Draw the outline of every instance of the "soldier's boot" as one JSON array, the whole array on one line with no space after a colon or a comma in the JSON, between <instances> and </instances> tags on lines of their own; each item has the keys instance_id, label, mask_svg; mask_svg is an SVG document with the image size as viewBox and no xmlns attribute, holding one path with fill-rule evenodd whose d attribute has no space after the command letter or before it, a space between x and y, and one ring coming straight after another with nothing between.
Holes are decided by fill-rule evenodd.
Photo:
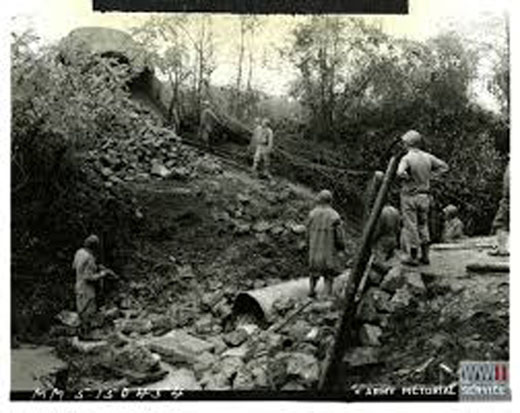
<instances>
[{"instance_id":1,"label":"soldier's boot","mask_svg":"<svg viewBox=\"0 0 520 413\"><path fill-rule=\"evenodd\" d=\"M421 247L421 254L420 263L427 265L431 264L430 263L429 254L429 248L430 250L429 244L422 244Z\"/></svg>"},{"instance_id":2,"label":"soldier's boot","mask_svg":"<svg viewBox=\"0 0 520 413\"><path fill-rule=\"evenodd\" d=\"M310 288L308 296L311 298L315 298L316 296L316 287L318 279L312 276L310 278Z\"/></svg>"},{"instance_id":3,"label":"soldier's boot","mask_svg":"<svg viewBox=\"0 0 520 413\"><path fill-rule=\"evenodd\" d=\"M402 260L402 263L406 265L413 266L418 266L419 264L419 262L417 258L418 250L417 248L411 248L410 251L410 256L409 256Z\"/></svg>"}]
</instances>

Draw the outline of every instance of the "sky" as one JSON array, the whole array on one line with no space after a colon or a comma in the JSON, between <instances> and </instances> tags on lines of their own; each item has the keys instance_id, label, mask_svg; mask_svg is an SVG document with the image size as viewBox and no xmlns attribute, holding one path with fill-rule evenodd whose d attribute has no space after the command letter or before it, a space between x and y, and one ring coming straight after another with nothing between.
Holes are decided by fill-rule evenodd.
<instances>
[{"instance_id":1,"label":"sky","mask_svg":"<svg viewBox=\"0 0 520 413\"><path fill-rule=\"evenodd\" d=\"M377 21L383 30L392 35L418 40L424 40L448 28L463 31L475 31L478 21L491 15L502 17L511 0L409 0L410 10L409 15L369 17L369 20ZM12 13L16 18L11 20L14 30L30 27L46 41L55 41L66 35L73 29L80 26L102 26L127 30L138 25L148 17L148 13L92 12L90 0L16 0ZM262 17L262 31L255 37L255 58L262 65L255 65L254 86L272 95L283 95L287 93L290 82L295 76L294 68L278 57L277 49L286 46L290 40L291 31L302 18L301 16L275 15ZM216 48L219 52L216 58L217 67L212 76L212 82L218 85L232 83L236 72L236 40L238 36L237 15L214 15L214 26ZM476 95L486 105L493 105L482 84L476 86ZM194 15L194 20L200 16Z\"/></svg>"}]
</instances>

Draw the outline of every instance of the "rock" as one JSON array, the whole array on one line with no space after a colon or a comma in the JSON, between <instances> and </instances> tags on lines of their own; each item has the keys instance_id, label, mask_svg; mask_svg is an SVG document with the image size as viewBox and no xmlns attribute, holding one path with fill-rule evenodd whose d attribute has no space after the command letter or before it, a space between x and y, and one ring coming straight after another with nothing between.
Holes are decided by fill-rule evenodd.
<instances>
[{"instance_id":1,"label":"rock","mask_svg":"<svg viewBox=\"0 0 520 413\"><path fill-rule=\"evenodd\" d=\"M373 269L370 269L368 273L367 281L369 285L374 286L379 286L381 283L383 279L384 275L380 272Z\"/></svg>"},{"instance_id":2,"label":"rock","mask_svg":"<svg viewBox=\"0 0 520 413\"><path fill-rule=\"evenodd\" d=\"M141 373L151 372L160 369L160 363L161 359L157 355L152 353L144 346L134 343L130 343L120 349L113 349L110 358L109 363L107 366L120 371L131 371Z\"/></svg>"},{"instance_id":3,"label":"rock","mask_svg":"<svg viewBox=\"0 0 520 413\"><path fill-rule=\"evenodd\" d=\"M206 314L197 320L194 327L195 327L195 331L199 334L209 334L212 332L213 328L213 319L211 315L210 314Z\"/></svg>"},{"instance_id":4,"label":"rock","mask_svg":"<svg viewBox=\"0 0 520 413\"><path fill-rule=\"evenodd\" d=\"M121 327L121 331L126 334L136 333L141 334L146 334L152 331L153 325L151 320L135 319L131 319L124 321Z\"/></svg>"},{"instance_id":5,"label":"rock","mask_svg":"<svg viewBox=\"0 0 520 413\"><path fill-rule=\"evenodd\" d=\"M440 332L438 332L428 341L431 346L437 350L444 346L444 344L448 342L449 341L449 337L445 334Z\"/></svg>"},{"instance_id":6,"label":"rock","mask_svg":"<svg viewBox=\"0 0 520 413\"><path fill-rule=\"evenodd\" d=\"M232 386L233 390L254 390L255 386L254 378L250 371L244 368L242 368L237 374L233 381L233 385Z\"/></svg>"},{"instance_id":7,"label":"rock","mask_svg":"<svg viewBox=\"0 0 520 413\"><path fill-rule=\"evenodd\" d=\"M273 302L272 307L273 311L279 314L280 315L284 315L295 307L296 303L294 299L290 297L282 297L277 299Z\"/></svg>"},{"instance_id":8,"label":"rock","mask_svg":"<svg viewBox=\"0 0 520 413\"><path fill-rule=\"evenodd\" d=\"M228 383L231 383L233 379L244 366L244 362L240 358L234 357L226 357L219 363L215 363L213 367L213 372L218 372L222 373Z\"/></svg>"},{"instance_id":9,"label":"rock","mask_svg":"<svg viewBox=\"0 0 520 413\"><path fill-rule=\"evenodd\" d=\"M246 345L242 345L242 346L229 349L228 349L222 353L221 357L223 358L228 357L233 357L243 359L246 357L248 351L248 347Z\"/></svg>"},{"instance_id":10,"label":"rock","mask_svg":"<svg viewBox=\"0 0 520 413\"><path fill-rule=\"evenodd\" d=\"M369 294L367 291L362 298L357 308L356 314L356 318L363 321L376 323L379 319L377 310L373 294Z\"/></svg>"},{"instance_id":11,"label":"rock","mask_svg":"<svg viewBox=\"0 0 520 413\"><path fill-rule=\"evenodd\" d=\"M359 333L360 337L361 344L365 346L372 346L376 347L381 345L380 340L379 340L382 334L381 328L377 326L369 324L364 324L361 328Z\"/></svg>"},{"instance_id":12,"label":"rock","mask_svg":"<svg viewBox=\"0 0 520 413\"><path fill-rule=\"evenodd\" d=\"M106 350L108 348L108 344L106 340L90 341L80 341L77 337L73 337L71 341L71 346L77 351L84 354L98 353L98 352Z\"/></svg>"},{"instance_id":13,"label":"rock","mask_svg":"<svg viewBox=\"0 0 520 413\"><path fill-rule=\"evenodd\" d=\"M251 199L249 195L240 193L237 196L238 201L243 204L247 204L250 203Z\"/></svg>"},{"instance_id":14,"label":"rock","mask_svg":"<svg viewBox=\"0 0 520 413\"><path fill-rule=\"evenodd\" d=\"M286 334L294 341L300 341L304 340L304 339L311 329L311 326L305 321L301 319L297 319L294 323L289 323L281 332Z\"/></svg>"},{"instance_id":15,"label":"rock","mask_svg":"<svg viewBox=\"0 0 520 413\"><path fill-rule=\"evenodd\" d=\"M152 166L151 170L151 174L157 176L164 178L169 176L170 172L165 166L159 163L154 163Z\"/></svg>"},{"instance_id":16,"label":"rock","mask_svg":"<svg viewBox=\"0 0 520 413\"><path fill-rule=\"evenodd\" d=\"M404 276L402 273L402 269L400 265L396 265L386 274L380 286L384 290L390 293L394 293L398 289L404 285L406 281Z\"/></svg>"},{"instance_id":17,"label":"rock","mask_svg":"<svg viewBox=\"0 0 520 413\"><path fill-rule=\"evenodd\" d=\"M247 332L243 329L239 329L234 331L223 336L223 339L226 344L231 347L235 347L239 346L247 340L248 336Z\"/></svg>"},{"instance_id":18,"label":"rock","mask_svg":"<svg viewBox=\"0 0 520 413\"><path fill-rule=\"evenodd\" d=\"M270 229L270 233L275 236L279 236L280 235L285 231L284 227L280 226L281 225L276 225Z\"/></svg>"},{"instance_id":19,"label":"rock","mask_svg":"<svg viewBox=\"0 0 520 413\"><path fill-rule=\"evenodd\" d=\"M188 391L197 390L201 390L202 388L193 371L186 368L175 368L165 363L160 364L168 373L162 380L146 385L146 390L166 390L170 391L179 390L184 390Z\"/></svg>"},{"instance_id":20,"label":"rock","mask_svg":"<svg viewBox=\"0 0 520 413\"><path fill-rule=\"evenodd\" d=\"M151 318L152 324L152 332L156 335L160 335L164 334L169 331L174 327L174 322L170 316L162 315L164 316L159 316L152 319Z\"/></svg>"},{"instance_id":21,"label":"rock","mask_svg":"<svg viewBox=\"0 0 520 413\"><path fill-rule=\"evenodd\" d=\"M426 293L426 287L419 272L407 272L405 275L406 282L408 286L411 293L415 295L421 295L425 293Z\"/></svg>"},{"instance_id":22,"label":"rock","mask_svg":"<svg viewBox=\"0 0 520 413\"><path fill-rule=\"evenodd\" d=\"M306 226L301 224L294 224L290 226L290 228L293 233L298 235L303 234L306 232Z\"/></svg>"},{"instance_id":23,"label":"rock","mask_svg":"<svg viewBox=\"0 0 520 413\"><path fill-rule=\"evenodd\" d=\"M380 289L372 287L367 292L372 295L372 299L373 299L376 310L383 312L391 312L390 300L391 298L390 294Z\"/></svg>"},{"instance_id":24,"label":"rock","mask_svg":"<svg viewBox=\"0 0 520 413\"><path fill-rule=\"evenodd\" d=\"M327 313L331 311L332 311L334 305L333 301L329 300L324 300L326 301L318 301L311 303L309 307L309 311L321 314L323 313Z\"/></svg>"},{"instance_id":25,"label":"rock","mask_svg":"<svg viewBox=\"0 0 520 413\"><path fill-rule=\"evenodd\" d=\"M220 336L214 336L212 337L207 338L208 342L214 345L214 349L213 350L214 354L219 355L225 352L228 348L227 346Z\"/></svg>"},{"instance_id":26,"label":"rock","mask_svg":"<svg viewBox=\"0 0 520 413\"><path fill-rule=\"evenodd\" d=\"M114 172L110 169L111 168L105 167L101 169L101 174L105 177L107 178L113 175Z\"/></svg>"},{"instance_id":27,"label":"rock","mask_svg":"<svg viewBox=\"0 0 520 413\"><path fill-rule=\"evenodd\" d=\"M72 311L64 310L63 310L55 317L59 321L64 325L69 327L76 328L80 326L81 322L79 317L77 313Z\"/></svg>"},{"instance_id":28,"label":"rock","mask_svg":"<svg viewBox=\"0 0 520 413\"><path fill-rule=\"evenodd\" d=\"M299 391L306 390L305 386L299 383L294 381L291 381L287 383L280 389L283 391Z\"/></svg>"},{"instance_id":29,"label":"rock","mask_svg":"<svg viewBox=\"0 0 520 413\"><path fill-rule=\"evenodd\" d=\"M104 316L106 320L115 320L115 319L120 317L121 315L121 313L118 307L112 307L103 311Z\"/></svg>"},{"instance_id":30,"label":"rock","mask_svg":"<svg viewBox=\"0 0 520 413\"><path fill-rule=\"evenodd\" d=\"M271 228L271 224L265 221L260 221L256 223L255 223L252 228L254 232L261 233L268 231Z\"/></svg>"},{"instance_id":31,"label":"rock","mask_svg":"<svg viewBox=\"0 0 520 413\"><path fill-rule=\"evenodd\" d=\"M217 361L217 357L213 354L209 352L204 352L196 358L196 360L193 364L193 370L197 378L201 378L204 371L210 370L215 362Z\"/></svg>"},{"instance_id":32,"label":"rock","mask_svg":"<svg viewBox=\"0 0 520 413\"><path fill-rule=\"evenodd\" d=\"M225 375L221 373L213 374L210 372L205 372L201 380L200 379L200 384L204 390L221 390L219 391L227 390L231 390L231 386Z\"/></svg>"},{"instance_id":33,"label":"rock","mask_svg":"<svg viewBox=\"0 0 520 413\"><path fill-rule=\"evenodd\" d=\"M192 267L191 265L185 265L177 267L178 273L179 278L184 279L192 279L196 277Z\"/></svg>"},{"instance_id":34,"label":"rock","mask_svg":"<svg viewBox=\"0 0 520 413\"><path fill-rule=\"evenodd\" d=\"M181 330L174 330L169 333L161 337L156 338L150 341L149 346L150 349L164 357L164 359L170 362L185 362L193 364L197 362L197 357L206 352L210 352L214 349L215 345L211 343L192 336Z\"/></svg>"},{"instance_id":35,"label":"rock","mask_svg":"<svg viewBox=\"0 0 520 413\"><path fill-rule=\"evenodd\" d=\"M301 379L310 385L316 383L319 379L319 372L320 374L319 364L317 360L314 356L304 353L297 352L295 353L289 353L286 360L287 362L287 375Z\"/></svg>"},{"instance_id":36,"label":"rock","mask_svg":"<svg viewBox=\"0 0 520 413\"><path fill-rule=\"evenodd\" d=\"M318 338L319 332L319 328L317 327L313 327L307 334L305 337L305 341L314 342Z\"/></svg>"},{"instance_id":37,"label":"rock","mask_svg":"<svg viewBox=\"0 0 520 413\"><path fill-rule=\"evenodd\" d=\"M254 324L242 324L238 326L237 329L241 329L243 330L250 336L254 333L259 330L259 329L258 325Z\"/></svg>"},{"instance_id":38,"label":"rock","mask_svg":"<svg viewBox=\"0 0 520 413\"><path fill-rule=\"evenodd\" d=\"M410 306L413 296L410 292L408 288L405 286L398 289L395 293L390 301L391 312L398 310L404 309Z\"/></svg>"},{"instance_id":39,"label":"rock","mask_svg":"<svg viewBox=\"0 0 520 413\"><path fill-rule=\"evenodd\" d=\"M170 179L182 180L186 180L189 179L190 175L190 171L185 167L176 167L171 169L171 172L169 176Z\"/></svg>"},{"instance_id":40,"label":"rock","mask_svg":"<svg viewBox=\"0 0 520 413\"><path fill-rule=\"evenodd\" d=\"M380 361L380 349L377 347L355 347L347 351L343 359L344 363L351 367L357 367L378 364Z\"/></svg>"},{"instance_id":41,"label":"rock","mask_svg":"<svg viewBox=\"0 0 520 413\"><path fill-rule=\"evenodd\" d=\"M251 231L251 224L247 223L244 223L235 221L234 224L234 233L238 235L245 235L250 233Z\"/></svg>"}]
</instances>

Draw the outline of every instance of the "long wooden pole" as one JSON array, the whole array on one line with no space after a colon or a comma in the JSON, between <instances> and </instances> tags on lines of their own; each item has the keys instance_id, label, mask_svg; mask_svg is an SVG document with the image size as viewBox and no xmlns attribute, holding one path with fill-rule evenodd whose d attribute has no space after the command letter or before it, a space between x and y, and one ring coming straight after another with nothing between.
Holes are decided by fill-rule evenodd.
<instances>
[{"instance_id":1,"label":"long wooden pole","mask_svg":"<svg viewBox=\"0 0 520 413\"><path fill-rule=\"evenodd\" d=\"M398 155L393 155L390 160L367 223L363 231L360 248L357 254L352 271L350 279L345 292L344 303L344 311L336 331L334 343L327 355L325 362L325 367L321 376L318 389L321 391L330 391L337 380L338 368L341 364L348 340L348 335L352 330L353 322L356 309L354 298L369 259L371 250L371 239L385 201L390 185L396 174L398 159Z\"/></svg>"}]
</instances>

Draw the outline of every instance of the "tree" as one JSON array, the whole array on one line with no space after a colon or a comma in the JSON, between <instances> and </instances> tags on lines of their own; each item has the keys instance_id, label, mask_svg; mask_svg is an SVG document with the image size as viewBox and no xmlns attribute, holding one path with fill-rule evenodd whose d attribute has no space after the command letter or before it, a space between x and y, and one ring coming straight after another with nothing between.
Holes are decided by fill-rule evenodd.
<instances>
[{"instance_id":1,"label":"tree","mask_svg":"<svg viewBox=\"0 0 520 413\"><path fill-rule=\"evenodd\" d=\"M212 74L215 69L213 33L211 16L205 16L195 19L189 19L184 15L153 16L140 26L132 30L134 38L144 46L148 53L152 63L168 81L169 89L167 101L168 112L172 117L175 108L183 114L182 108L187 107L193 117L199 112L202 99L206 97Z\"/></svg>"}]
</instances>

